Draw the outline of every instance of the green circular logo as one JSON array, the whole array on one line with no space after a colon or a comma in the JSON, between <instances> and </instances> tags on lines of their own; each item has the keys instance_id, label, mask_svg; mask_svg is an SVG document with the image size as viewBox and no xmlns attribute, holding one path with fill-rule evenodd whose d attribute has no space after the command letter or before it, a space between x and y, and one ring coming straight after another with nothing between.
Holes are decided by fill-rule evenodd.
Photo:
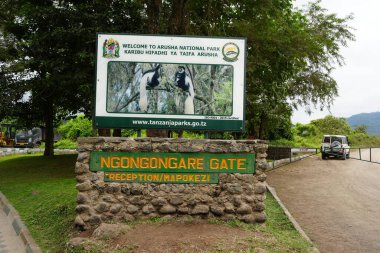
<instances>
[{"instance_id":1,"label":"green circular logo","mask_svg":"<svg viewBox=\"0 0 380 253\"><path fill-rule=\"evenodd\" d=\"M238 60L238 58L240 51L239 47L234 43L230 42L226 44L225 44L222 49L222 53L224 57L223 59L226 61L230 62L234 62Z\"/></svg>"}]
</instances>

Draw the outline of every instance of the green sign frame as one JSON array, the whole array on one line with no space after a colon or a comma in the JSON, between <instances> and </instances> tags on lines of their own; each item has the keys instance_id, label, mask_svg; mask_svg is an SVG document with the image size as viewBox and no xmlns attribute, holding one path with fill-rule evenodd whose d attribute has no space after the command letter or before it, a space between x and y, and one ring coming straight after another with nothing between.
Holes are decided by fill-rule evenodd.
<instances>
[{"instance_id":1,"label":"green sign frame","mask_svg":"<svg viewBox=\"0 0 380 253\"><path fill-rule=\"evenodd\" d=\"M255 154L251 153L233 153L229 154L219 153L175 153L153 152L140 152L136 153L118 152L112 152L92 151L90 157L90 171L120 172L140 172L163 173L231 173L252 174L255 170Z\"/></svg>"},{"instance_id":2,"label":"green sign frame","mask_svg":"<svg viewBox=\"0 0 380 253\"><path fill-rule=\"evenodd\" d=\"M144 129L176 129L200 131L229 131L240 132L244 131L245 119L246 48L246 38L220 37L185 36L145 35L129 34L97 33L96 63L95 102L93 121L95 128L121 128ZM120 82L120 75L116 74L111 88L108 74L109 64L117 62L124 63L134 63L140 67L144 73L149 72L152 66L167 65L186 66L188 70L193 66L226 66L232 68L232 92L226 93L220 88L220 93L226 95L232 104L228 107L232 111L227 113L219 113L201 112L199 101L208 104L217 101L208 101L209 97L205 98L197 95L197 93L187 96L193 99L186 99L187 110L183 110L184 105L180 103L175 105L177 110L168 112L161 108L164 103L166 97L171 97L179 90L174 83L164 82L151 90L165 90L165 94L160 97L160 102L154 110L151 104L147 112L146 97L150 98L141 86L141 81L138 74L128 74L128 79ZM172 80L172 69L164 75L164 80ZM109 90L113 90L121 96L111 96ZM165 56L156 53L165 52ZM134 80L140 80L132 83L129 79ZM150 66L150 68L142 66L145 64ZM110 73L118 73L114 69ZM118 97L119 101L112 101ZM173 105L168 102L167 107ZM193 100L193 110L191 105ZM124 87L120 88L121 83ZM123 103L120 102L123 97ZM116 107L112 107L115 103Z\"/></svg>"},{"instance_id":3,"label":"green sign frame","mask_svg":"<svg viewBox=\"0 0 380 253\"><path fill-rule=\"evenodd\" d=\"M186 183L205 184L218 183L218 177L220 173L229 173L252 174L255 172L255 163L256 159L255 154L251 153L176 153L154 152L114 152L92 151L90 155L90 171L95 172L101 171L104 172L104 182L129 182L152 183Z\"/></svg>"}]
</instances>

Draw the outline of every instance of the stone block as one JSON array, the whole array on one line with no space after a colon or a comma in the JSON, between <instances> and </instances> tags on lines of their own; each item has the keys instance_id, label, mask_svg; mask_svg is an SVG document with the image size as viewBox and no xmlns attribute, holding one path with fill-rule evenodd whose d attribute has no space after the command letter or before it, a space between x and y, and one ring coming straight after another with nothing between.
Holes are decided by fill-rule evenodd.
<instances>
[{"instance_id":1,"label":"stone block","mask_svg":"<svg viewBox=\"0 0 380 253\"><path fill-rule=\"evenodd\" d=\"M116 214L119 213L122 208L122 205L118 204L114 205L112 205L110 209L110 211L112 214Z\"/></svg>"},{"instance_id":2,"label":"stone block","mask_svg":"<svg viewBox=\"0 0 380 253\"><path fill-rule=\"evenodd\" d=\"M264 194L266 191L267 190L265 185L263 184L256 184L254 188L255 195L256 194Z\"/></svg>"},{"instance_id":3,"label":"stone block","mask_svg":"<svg viewBox=\"0 0 380 253\"><path fill-rule=\"evenodd\" d=\"M189 208L185 206L182 206L178 207L178 213L181 214L188 214L189 212Z\"/></svg>"},{"instance_id":4,"label":"stone block","mask_svg":"<svg viewBox=\"0 0 380 253\"><path fill-rule=\"evenodd\" d=\"M78 162L81 162L88 161L89 157L89 152L79 152L77 159Z\"/></svg>"},{"instance_id":5,"label":"stone block","mask_svg":"<svg viewBox=\"0 0 380 253\"><path fill-rule=\"evenodd\" d=\"M172 196L169 200L170 204L177 206L177 205L181 205L183 202L183 198L178 196Z\"/></svg>"},{"instance_id":6,"label":"stone block","mask_svg":"<svg viewBox=\"0 0 380 253\"><path fill-rule=\"evenodd\" d=\"M219 206L215 205L213 205L210 207L210 211L214 214L218 216L222 216L224 213L224 207Z\"/></svg>"},{"instance_id":7,"label":"stone block","mask_svg":"<svg viewBox=\"0 0 380 253\"><path fill-rule=\"evenodd\" d=\"M255 211L259 211L260 212L265 210L265 206L264 202L259 202L255 204L254 209Z\"/></svg>"},{"instance_id":8,"label":"stone block","mask_svg":"<svg viewBox=\"0 0 380 253\"><path fill-rule=\"evenodd\" d=\"M196 205L191 211L192 216L193 215L204 214L208 214L210 209L211 208L207 205L198 204L200 205Z\"/></svg>"},{"instance_id":9,"label":"stone block","mask_svg":"<svg viewBox=\"0 0 380 253\"><path fill-rule=\"evenodd\" d=\"M78 174L83 174L89 172L89 165L85 163L80 162L76 162L75 167L75 173Z\"/></svg>"},{"instance_id":10,"label":"stone block","mask_svg":"<svg viewBox=\"0 0 380 253\"><path fill-rule=\"evenodd\" d=\"M229 202L227 202L223 205L225 206L225 210L223 210L227 213L233 213L235 212L235 208L233 204Z\"/></svg>"},{"instance_id":11,"label":"stone block","mask_svg":"<svg viewBox=\"0 0 380 253\"><path fill-rule=\"evenodd\" d=\"M255 215L251 214L247 214L247 215L242 216L240 219L244 222L253 224L257 222L256 221Z\"/></svg>"},{"instance_id":12,"label":"stone block","mask_svg":"<svg viewBox=\"0 0 380 253\"><path fill-rule=\"evenodd\" d=\"M177 209L171 205L167 204L167 205L162 206L159 210L160 213L163 214L171 214L175 213Z\"/></svg>"},{"instance_id":13,"label":"stone block","mask_svg":"<svg viewBox=\"0 0 380 253\"><path fill-rule=\"evenodd\" d=\"M85 182L77 184L76 187L77 190L81 192L88 191L92 189L92 187L90 181L85 181Z\"/></svg>"},{"instance_id":14,"label":"stone block","mask_svg":"<svg viewBox=\"0 0 380 253\"><path fill-rule=\"evenodd\" d=\"M75 209L77 213L88 213L90 209L90 206L88 205L77 205L76 209Z\"/></svg>"},{"instance_id":15,"label":"stone block","mask_svg":"<svg viewBox=\"0 0 380 253\"><path fill-rule=\"evenodd\" d=\"M242 204L238 209L237 207L236 213L241 214L248 214L252 213L252 209L251 206L250 206L246 204Z\"/></svg>"},{"instance_id":16,"label":"stone block","mask_svg":"<svg viewBox=\"0 0 380 253\"><path fill-rule=\"evenodd\" d=\"M91 226L96 226L100 224L101 223L101 219L100 216L96 215L92 215L89 220L90 221L88 221Z\"/></svg>"},{"instance_id":17,"label":"stone block","mask_svg":"<svg viewBox=\"0 0 380 253\"><path fill-rule=\"evenodd\" d=\"M166 204L167 203L166 199L162 197L159 197L154 199L150 202L155 206L162 206Z\"/></svg>"},{"instance_id":18,"label":"stone block","mask_svg":"<svg viewBox=\"0 0 380 253\"><path fill-rule=\"evenodd\" d=\"M155 207L154 209L153 205L149 204L147 205L146 205L142 208L142 212L145 214L149 214L155 211Z\"/></svg>"},{"instance_id":19,"label":"stone block","mask_svg":"<svg viewBox=\"0 0 380 253\"><path fill-rule=\"evenodd\" d=\"M110 207L110 205L109 204L104 202L101 202L97 205L96 205L94 209L99 213L103 213L109 211Z\"/></svg>"},{"instance_id":20,"label":"stone block","mask_svg":"<svg viewBox=\"0 0 380 253\"><path fill-rule=\"evenodd\" d=\"M265 222L266 220L266 216L264 212L255 212L254 214L255 220L256 222L261 223Z\"/></svg>"},{"instance_id":21,"label":"stone block","mask_svg":"<svg viewBox=\"0 0 380 253\"><path fill-rule=\"evenodd\" d=\"M136 213L139 209L137 206L133 205L128 205L127 210L128 213L132 214Z\"/></svg>"}]
</instances>

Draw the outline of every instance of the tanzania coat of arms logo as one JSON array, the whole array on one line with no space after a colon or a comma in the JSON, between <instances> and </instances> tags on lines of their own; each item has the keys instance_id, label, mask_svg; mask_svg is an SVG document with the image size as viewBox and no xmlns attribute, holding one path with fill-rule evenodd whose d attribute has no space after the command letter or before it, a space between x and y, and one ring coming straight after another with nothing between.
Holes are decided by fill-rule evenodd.
<instances>
[{"instance_id":1,"label":"tanzania coat of arms logo","mask_svg":"<svg viewBox=\"0 0 380 253\"><path fill-rule=\"evenodd\" d=\"M230 42L223 46L222 53L224 57L223 59L226 61L230 62L234 62L238 60L238 58L240 51L239 47L234 43Z\"/></svg>"},{"instance_id":2,"label":"tanzania coat of arms logo","mask_svg":"<svg viewBox=\"0 0 380 253\"><path fill-rule=\"evenodd\" d=\"M103 44L103 57L108 58L117 58L119 57L119 53L120 47L118 41L117 41L112 38L108 38L110 39L106 39Z\"/></svg>"}]
</instances>

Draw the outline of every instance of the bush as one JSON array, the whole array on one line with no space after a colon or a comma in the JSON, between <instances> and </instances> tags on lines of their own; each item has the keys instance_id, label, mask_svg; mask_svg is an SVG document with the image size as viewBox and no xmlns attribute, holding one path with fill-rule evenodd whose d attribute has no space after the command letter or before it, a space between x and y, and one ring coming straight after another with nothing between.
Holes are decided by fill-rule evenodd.
<instances>
[{"instance_id":1,"label":"bush","mask_svg":"<svg viewBox=\"0 0 380 253\"><path fill-rule=\"evenodd\" d=\"M73 141L69 139L64 139L60 140L54 144L54 148L61 149L76 149L77 147L77 142Z\"/></svg>"},{"instance_id":2,"label":"bush","mask_svg":"<svg viewBox=\"0 0 380 253\"><path fill-rule=\"evenodd\" d=\"M92 136L92 121L85 118L84 115L79 115L78 117L67 122L59 126L57 130L59 134L61 134L63 139L69 139L74 141L79 137L88 137Z\"/></svg>"}]
</instances>

